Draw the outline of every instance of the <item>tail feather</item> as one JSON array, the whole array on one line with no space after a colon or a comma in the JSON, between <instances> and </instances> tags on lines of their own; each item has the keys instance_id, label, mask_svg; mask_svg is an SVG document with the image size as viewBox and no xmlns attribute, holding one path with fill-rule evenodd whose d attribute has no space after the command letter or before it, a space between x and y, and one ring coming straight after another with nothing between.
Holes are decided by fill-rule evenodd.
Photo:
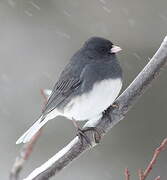
<instances>
[{"instance_id":1,"label":"tail feather","mask_svg":"<svg viewBox=\"0 0 167 180\"><path fill-rule=\"evenodd\" d=\"M41 116L27 131L16 141L16 144L25 143L29 142L31 139L39 130L49 119L45 118L46 119L42 119L45 117Z\"/></svg>"},{"instance_id":2,"label":"tail feather","mask_svg":"<svg viewBox=\"0 0 167 180\"><path fill-rule=\"evenodd\" d=\"M16 141L16 144L25 143L29 142L34 135L38 132L40 128L50 120L56 117L57 116L61 115L61 113L56 110L58 109L56 109L52 110L49 114L46 115L42 115L28 130Z\"/></svg>"}]
</instances>

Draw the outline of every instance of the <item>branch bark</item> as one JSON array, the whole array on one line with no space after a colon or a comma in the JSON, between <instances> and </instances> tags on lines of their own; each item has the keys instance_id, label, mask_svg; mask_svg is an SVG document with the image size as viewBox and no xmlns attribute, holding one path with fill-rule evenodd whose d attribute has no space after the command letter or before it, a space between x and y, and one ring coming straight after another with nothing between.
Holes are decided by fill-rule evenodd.
<instances>
[{"instance_id":1,"label":"branch bark","mask_svg":"<svg viewBox=\"0 0 167 180\"><path fill-rule=\"evenodd\" d=\"M115 125L123 119L125 115L139 98L145 91L160 72L161 68L165 66L167 62L167 35L158 50L149 62L125 91L117 98L115 102L118 106L117 107L110 107L106 112L101 119L93 123L90 121L87 122L84 127L96 127L102 137ZM87 135L90 139L93 145L91 147L85 140L82 144L77 136L65 147L40 167L36 169L26 178L23 180L46 180L48 179L60 171L66 166L80 155L87 150L88 150L97 144L94 141L94 136L93 132L87 132Z\"/></svg>"}]
</instances>

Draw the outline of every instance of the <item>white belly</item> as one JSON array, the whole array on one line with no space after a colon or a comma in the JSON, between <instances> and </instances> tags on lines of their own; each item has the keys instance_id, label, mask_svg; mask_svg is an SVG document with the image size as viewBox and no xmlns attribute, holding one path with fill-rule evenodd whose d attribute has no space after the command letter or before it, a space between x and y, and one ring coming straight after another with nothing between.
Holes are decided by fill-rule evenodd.
<instances>
[{"instance_id":1,"label":"white belly","mask_svg":"<svg viewBox=\"0 0 167 180\"><path fill-rule=\"evenodd\" d=\"M114 101L118 95L120 91L122 86L122 82L121 79L107 79L109 80L104 80L95 84L92 90L86 94L76 97L67 105L66 109L62 115L70 119L74 119L78 121L89 120L93 119L101 115L103 111L109 107Z\"/></svg>"}]
</instances>

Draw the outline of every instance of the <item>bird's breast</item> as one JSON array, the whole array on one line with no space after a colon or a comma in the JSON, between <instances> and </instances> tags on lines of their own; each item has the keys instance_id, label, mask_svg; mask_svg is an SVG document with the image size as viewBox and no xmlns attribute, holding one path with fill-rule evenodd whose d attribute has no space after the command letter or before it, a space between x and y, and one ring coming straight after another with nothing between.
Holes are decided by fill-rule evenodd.
<instances>
[{"instance_id":1,"label":"bird's breast","mask_svg":"<svg viewBox=\"0 0 167 180\"><path fill-rule=\"evenodd\" d=\"M118 79L111 79L103 80L99 82L95 83L92 89L86 93L79 95L72 99L67 105L64 110L64 116L65 116L70 119L74 119L80 121L84 120L88 120L92 119L100 114L112 104L118 95L120 91L122 86L122 82L121 78L116 78Z\"/></svg>"}]
</instances>

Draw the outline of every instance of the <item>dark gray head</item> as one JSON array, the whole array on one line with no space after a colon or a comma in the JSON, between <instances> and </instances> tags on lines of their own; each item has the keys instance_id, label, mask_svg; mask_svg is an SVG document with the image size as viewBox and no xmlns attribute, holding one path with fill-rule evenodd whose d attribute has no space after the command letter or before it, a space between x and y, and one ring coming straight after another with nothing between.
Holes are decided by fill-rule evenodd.
<instances>
[{"instance_id":1,"label":"dark gray head","mask_svg":"<svg viewBox=\"0 0 167 180\"><path fill-rule=\"evenodd\" d=\"M114 54L120 51L121 49L120 47L116 46L110 41L106 39L99 37L93 37L89 39L85 42L84 47L85 48L91 50L96 53L103 55L112 54Z\"/></svg>"}]
</instances>

